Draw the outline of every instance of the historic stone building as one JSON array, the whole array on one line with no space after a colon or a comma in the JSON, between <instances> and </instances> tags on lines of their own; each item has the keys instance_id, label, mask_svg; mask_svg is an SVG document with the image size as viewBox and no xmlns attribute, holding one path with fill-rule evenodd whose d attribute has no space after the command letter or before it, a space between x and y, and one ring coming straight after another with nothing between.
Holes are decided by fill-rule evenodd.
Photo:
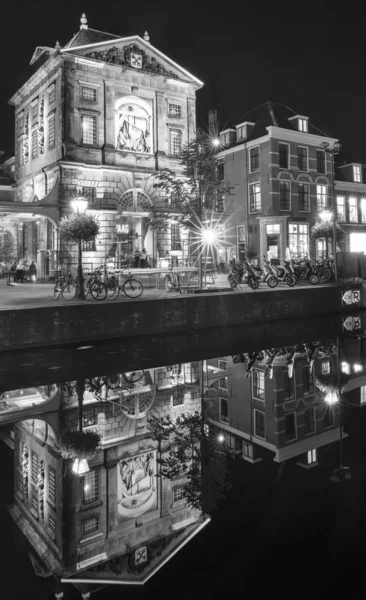
<instances>
[{"instance_id":1,"label":"historic stone building","mask_svg":"<svg viewBox=\"0 0 366 600\"><path fill-rule=\"evenodd\" d=\"M171 481L162 475L158 460L164 453L164 445L153 438L147 422L152 417L162 417L169 414L173 419L183 412L193 412L201 409L201 398L199 393L200 363L188 363L105 378L98 395L90 390L84 391L81 409L72 386L58 386L59 410L51 427L47 414L21 422L14 427L15 469L15 485L14 500L10 512L48 570L58 578L68 580L102 580L106 582L144 582L210 521L199 510L186 505L183 488L187 478L182 471ZM73 459L66 459L60 452L59 443L64 431L78 429L81 417L83 431L97 431L101 437L100 448L94 458L89 460L89 472L80 477L72 472Z\"/></svg>"},{"instance_id":2,"label":"historic stone building","mask_svg":"<svg viewBox=\"0 0 366 600\"><path fill-rule=\"evenodd\" d=\"M153 205L157 208L166 206L154 186L154 175L162 168L179 169L176 156L184 144L194 135L196 122L195 93L204 84L151 45L148 34L125 38L89 28L84 14L79 31L63 48L57 43L55 48L37 46L30 63L34 72L10 100L15 109L15 139L14 202L1 201L0 209L5 225L10 218L17 223L18 258L37 259L39 277L49 276L61 266L69 268L76 264L76 249L63 244L58 235L58 223L70 210L70 201L80 194L89 200L89 210L97 214L102 227L98 238L84 246L84 264L92 269L109 259L117 266L137 248L146 248L150 265L154 266L173 252L182 256L184 251L183 235L176 223L168 223L165 228L157 230L149 229L149 218Z\"/></svg>"}]
</instances>

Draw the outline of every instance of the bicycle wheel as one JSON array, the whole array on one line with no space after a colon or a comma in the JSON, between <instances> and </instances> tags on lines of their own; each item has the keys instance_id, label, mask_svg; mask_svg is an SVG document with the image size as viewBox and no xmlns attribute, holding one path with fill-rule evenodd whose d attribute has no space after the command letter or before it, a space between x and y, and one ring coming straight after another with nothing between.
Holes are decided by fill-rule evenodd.
<instances>
[{"instance_id":1,"label":"bicycle wheel","mask_svg":"<svg viewBox=\"0 0 366 600\"><path fill-rule=\"evenodd\" d=\"M54 297L55 299L59 299L61 295L62 287L61 283L58 280L55 284L54 289Z\"/></svg>"},{"instance_id":2,"label":"bicycle wheel","mask_svg":"<svg viewBox=\"0 0 366 600\"><path fill-rule=\"evenodd\" d=\"M76 294L76 286L74 282L71 281L69 282L64 283L61 289L61 294L63 299L70 301L74 299Z\"/></svg>"},{"instance_id":3,"label":"bicycle wheel","mask_svg":"<svg viewBox=\"0 0 366 600\"><path fill-rule=\"evenodd\" d=\"M143 292L143 285L137 280L132 278L128 278L124 283L122 288L125 295L132 298L137 298L141 296Z\"/></svg>"},{"instance_id":4,"label":"bicycle wheel","mask_svg":"<svg viewBox=\"0 0 366 600\"><path fill-rule=\"evenodd\" d=\"M107 290L108 299L113 300L117 298L119 294L119 285L116 279L108 279L105 283Z\"/></svg>"},{"instance_id":5,"label":"bicycle wheel","mask_svg":"<svg viewBox=\"0 0 366 600\"><path fill-rule=\"evenodd\" d=\"M102 301L106 299L107 295L107 288L105 284L100 281L96 281L90 284L90 292L93 298L99 301Z\"/></svg>"},{"instance_id":6,"label":"bicycle wheel","mask_svg":"<svg viewBox=\"0 0 366 600\"><path fill-rule=\"evenodd\" d=\"M173 283L172 276L169 274L167 274L164 279L164 282L166 291L171 291L173 287Z\"/></svg>"}]
</instances>

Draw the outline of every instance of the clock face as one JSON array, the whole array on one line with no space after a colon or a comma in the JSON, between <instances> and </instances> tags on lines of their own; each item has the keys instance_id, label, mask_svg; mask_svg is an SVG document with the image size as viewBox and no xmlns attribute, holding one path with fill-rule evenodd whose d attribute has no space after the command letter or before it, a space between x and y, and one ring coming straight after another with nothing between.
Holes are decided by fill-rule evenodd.
<instances>
[{"instance_id":1,"label":"clock face","mask_svg":"<svg viewBox=\"0 0 366 600\"><path fill-rule=\"evenodd\" d=\"M131 66L135 68L140 69L142 68L142 55L138 53L132 52L131 53L131 58L130 56Z\"/></svg>"}]
</instances>

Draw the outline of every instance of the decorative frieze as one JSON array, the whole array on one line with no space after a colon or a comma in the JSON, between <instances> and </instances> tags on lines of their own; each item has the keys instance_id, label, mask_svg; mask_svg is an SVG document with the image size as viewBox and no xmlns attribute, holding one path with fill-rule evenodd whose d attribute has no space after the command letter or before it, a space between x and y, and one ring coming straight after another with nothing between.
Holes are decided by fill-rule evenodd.
<instances>
[{"instance_id":1,"label":"decorative frieze","mask_svg":"<svg viewBox=\"0 0 366 600\"><path fill-rule=\"evenodd\" d=\"M109 63L118 64L130 67L136 69L170 77L171 78L177 78L177 76L174 72L169 71L154 58L148 55L135 43L124 48L118 48L115 46L106 50L101 50L88 53L84 56Z\"/></svg>"}]
</instances>

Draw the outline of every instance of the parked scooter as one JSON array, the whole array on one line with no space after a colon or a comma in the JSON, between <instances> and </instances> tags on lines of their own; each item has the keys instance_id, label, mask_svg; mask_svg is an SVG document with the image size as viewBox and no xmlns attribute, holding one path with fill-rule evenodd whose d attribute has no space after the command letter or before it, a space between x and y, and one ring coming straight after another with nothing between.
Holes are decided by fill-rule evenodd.
<instances>
[{"instance_id":1,"label":"parked scooter","mask_svg":"<svg viewBox=\"0 0 366 600\"><path fill-rule=\"evenodd\" d=\"M232 266L227 278L228 282L229 280L230 285L233 289L235 288L242 283L244 283L245 270L242 264L243 263L235 262Z\"/></svg>"},{"instance_id":2,"label":"parked scooter","mask_svg":"<svg viewBox=\"0 0 366 600\"><path fill-rule=\"evenodd\" d=\"M277 277L274 275L271 267L269 263L264 256L263 267L263 280L270 288L274 288L278 285L279 281Z\"/></svg>"},{"instance_id":3,"label":"parked scooter","mask_svg":"<svg viewBox=\"0 0 366 600\"><path fill-rule=\"evenodd\" d=\"M319 277L318 266L314 265L313 261L311 260L309 256L305 256L301 262L301 269L299 277L302 281L307 280L309 281L311 285L315 285L319 283Z\"/></svg>"},{"instance_id":4,"label":"parked scooter","mask_svg":"<svg viewBox=\"0 0 366 600\"><path fill-rule=\"evenodd\" d=\"M297 280L293 268L289 260L285 260L284 266L274 265L271 258L267 259L264 254L263 257L264 264L271 270L272 274L277 280L277 282L282 282L286 283L290 287L296 286Z\"/></svg>"}]
</instances>

